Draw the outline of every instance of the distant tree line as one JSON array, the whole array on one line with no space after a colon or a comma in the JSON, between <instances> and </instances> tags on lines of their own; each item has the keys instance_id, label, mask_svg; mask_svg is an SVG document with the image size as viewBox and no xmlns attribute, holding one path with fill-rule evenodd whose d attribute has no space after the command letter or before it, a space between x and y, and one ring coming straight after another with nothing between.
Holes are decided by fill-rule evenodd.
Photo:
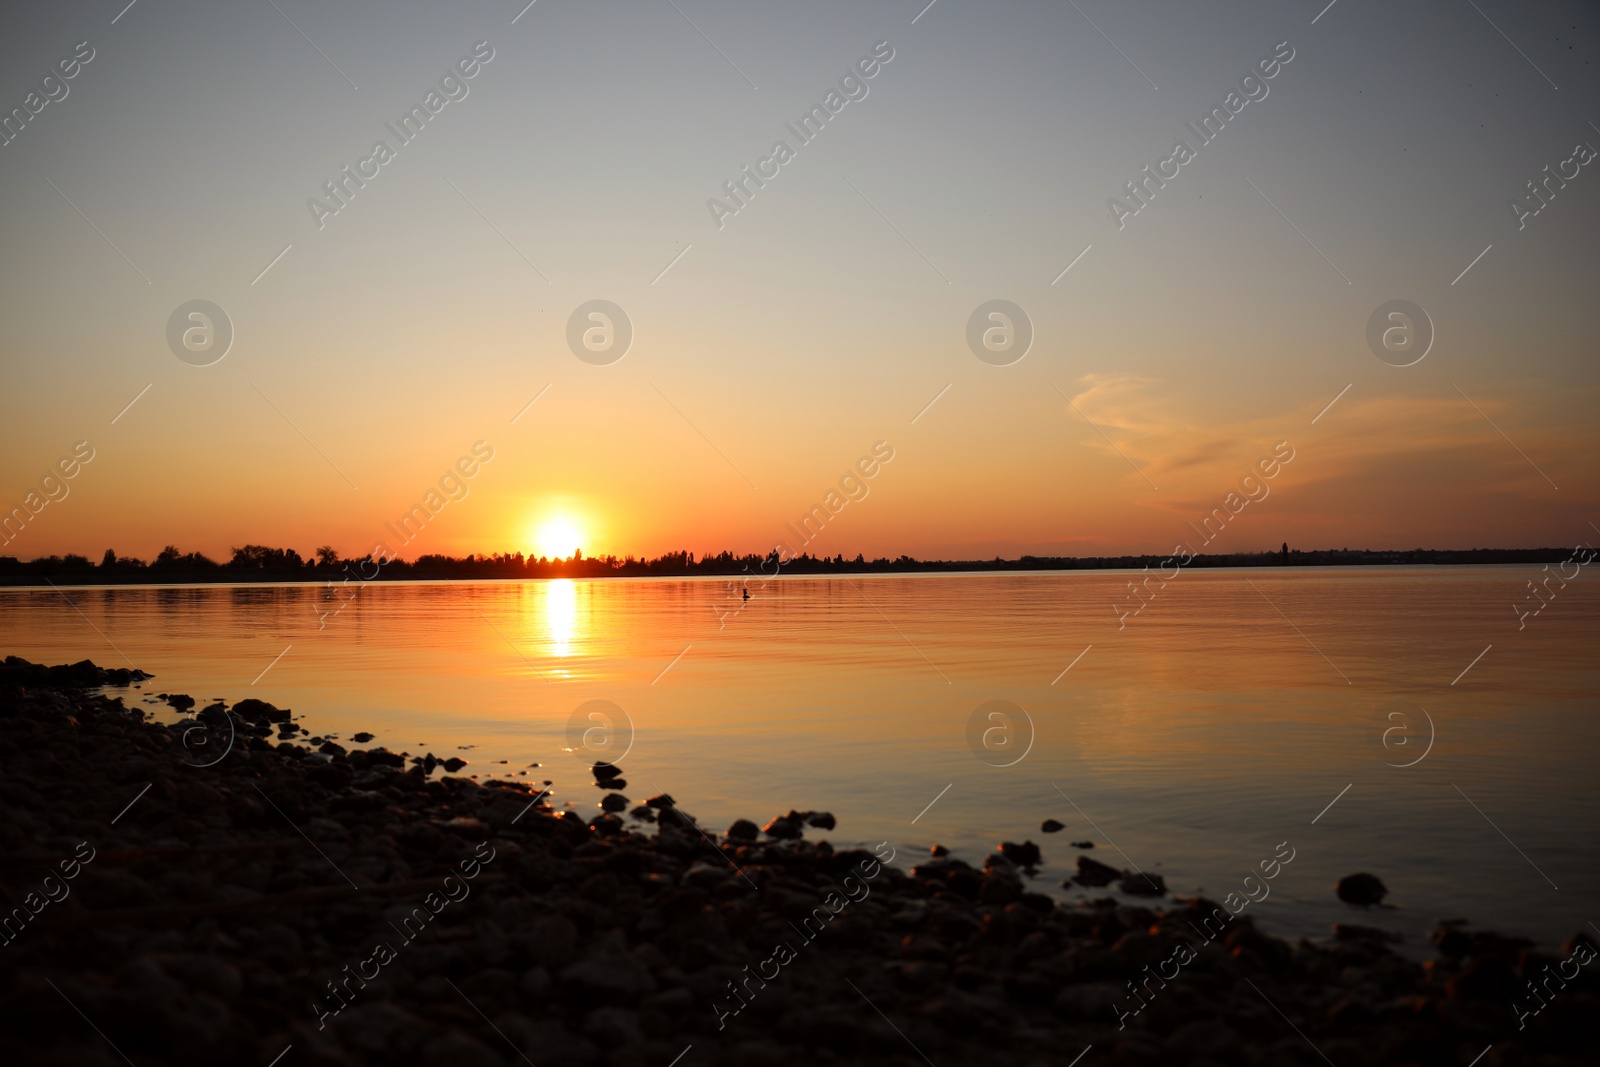
<instances>
[{"instance_id":1,"label":"distant tree line","mask_svg":"<svg viewBox=\"0 0 1600 1067\"><path fill-rule=\"evenodd\" d=\"M0 555L0 585L40 584L46 579L61 584L156 584L331 581L365 577L374 580L500 579L720 575L754 581L798 574L1135 569L1161 564L1161 555L1066 557L1024 555L1017 559L967 560L920 560L907 555L872 559L801 555L780 562L778 553L737 555L729 551L698 557L684 550L649 558L628 556L583 557L581 551L566 559L525 556L519 553L454 557L431 553L410 561L342 557L332 546L321 546L307 559L294 550L253 545L234 548L226 563L168 545L151 562L106 551L98 565L83 555L49 556L26 561ZM1567 548L1380 551L1351 549L1198 555L1187 567L1227 567L1536 564L1561 561Z\"/></svg>"}]
</instances>

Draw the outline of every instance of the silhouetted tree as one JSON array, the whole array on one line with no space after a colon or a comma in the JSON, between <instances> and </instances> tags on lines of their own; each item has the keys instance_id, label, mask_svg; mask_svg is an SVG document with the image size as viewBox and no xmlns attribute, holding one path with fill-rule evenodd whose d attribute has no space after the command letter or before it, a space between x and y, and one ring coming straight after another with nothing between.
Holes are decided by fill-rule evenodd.
<instances>
[{"instance_id":1,"label":"silhouetted tree","mask_svg":"<svg viewBox=\"0 0 1600 1067\"><path fill-rule=\"evenodd\" d=\"M275 548L258 545L248 545L232 549L232 557L227 566L233 569L248 570L274 570L297 569L303 567L303 560L295 550Z\"/></svg>"},{"instance_id":2,"label":"silhouetted tree","mask_svg":"<svg viewBox=\"0 0 1600 1067\"><path fill-rule=\"evenodd\" d=\"M217 564L207 556L197 552L183 554L173 545L167 545L158 555L152 566L155 569L169 570L176 569L195 570L200 569L211 570L216 568Z\"/></svg>"}]
</instances>

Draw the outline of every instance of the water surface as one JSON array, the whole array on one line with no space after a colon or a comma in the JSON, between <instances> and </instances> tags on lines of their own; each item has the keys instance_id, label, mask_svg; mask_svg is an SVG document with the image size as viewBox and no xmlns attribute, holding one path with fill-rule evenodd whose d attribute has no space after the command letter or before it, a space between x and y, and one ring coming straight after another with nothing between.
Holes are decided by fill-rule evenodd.
<instances>
[{"instance_id":1,"label":"water surface","mask_svg":"<svg viewBox=\"0 0 1600 1067\"><path fill-rule=\"evenodd\" d=\"M1436 918L1454 917L1555 942L1600 919L1600 797L1595 789L1598 610L1585 573L1521 630L1512 611L1535 567L1187 570L1121 626L1112 602L1130 606L1127 572L782 578L742 601L721 579L558 581L510 583L367 583L341 601L327 586L137 587L0 591L0 650L35 660L134 664L157 675L137 696L166 691L233 700L253 695L294 709L314 731L345 737L366 729L391 749L467 757L466 774L554 782L554 799L592 813L600 796L571 740L620 748L633 802L665 790L711 830L797 808L833 811L835 843L890 841L909 860L939 842L975 864L1001 839L1038 841L1046 857L1035 887L1055 894L1085 839L1099 860L1163 875L1172 891L1223 898L1287 841L1295 856L1248 912L1277 933L1323 937L1336 920L1391 927L1419 953ZM1332 896L1335 879L1365 869L1388 883L1394 908L1355 914ZM591 701L610 701L626 721L590 719ZM1008 701L1027 717L987 718ZM1045 817L1067 824L1060 834L1040 834Z\"/></svg>"}]
</instances>

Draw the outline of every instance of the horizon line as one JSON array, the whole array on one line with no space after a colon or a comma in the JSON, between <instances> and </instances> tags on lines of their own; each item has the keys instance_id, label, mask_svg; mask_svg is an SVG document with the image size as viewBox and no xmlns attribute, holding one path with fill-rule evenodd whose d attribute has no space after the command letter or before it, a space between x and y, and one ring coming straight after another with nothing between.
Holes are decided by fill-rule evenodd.
<instances>
[{"instance_id":1,"label":"horizon line","mask_svg":"<svg viewBox=\"0 0 1600 1067\"><path fill-rule=\"evenodd\" d=\"M1438 548L1289 548L1285 542L1280 548L1206 552L1178 549L1166 552L1121 551L1079 555L1062 555L1028 552L1009 557L925 558L905 554L868 558L860 551L852 559L842 552L814 555L807 551L788 555L776 548L763 553L726 549L713 553L695 553L682 549L664 552L652 557L614 554L585 555L580 547L569 557L550 557L521 552L469 553L455 556L440 552L424 552L408 560L386 550L382 557L370 551L360 556L343 556L327 545L304 557L297 550L255 545L232 548L233 558L218 560L198 551L179 553L171 544L152 560L118 554L109 548L99 563L80 553L52 554L27 559L0 554L0 567L58 564L99 569L109 566L136 569L214 568L221 570L254 570L325 569L343 564L376 561L380 567L397 563L410 567L426 561L431 565L503 566L508 565L578 566L602 564L612 566L675 564L698 568L721 562L781 560L783 567L795 562L854 566L917 565L937 566L1015 564L1052 561L1073 562L1138 559L1173 560L1187 554L1180 567L1201 559L1256 557L1284 558L1318 556L1411 556L1426 555L1559 553L1569 551L1565 546ZM318 557L323 548L335 554L332 560Z\"/></svg>"}]
</instances>

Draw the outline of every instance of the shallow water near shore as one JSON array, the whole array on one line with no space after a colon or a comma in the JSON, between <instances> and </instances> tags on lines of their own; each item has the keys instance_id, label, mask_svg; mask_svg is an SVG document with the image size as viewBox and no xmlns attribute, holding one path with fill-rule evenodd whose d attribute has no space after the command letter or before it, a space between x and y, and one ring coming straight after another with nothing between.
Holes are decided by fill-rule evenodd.
<instances>
[{"instance_id":1,"label":"shallow water near shore","mask_svg":"<svg viewBox=\"0 0 1600 1067\"><path fill-rule=\"evenodd\" d=\"M1588 926L1600 881L1600 793L1597 789L1600 606L1581 575L1520 630L1512 609L1537 567L1186 570L1121 629L1112 602L1130 607L1126 572L787 578L756 588L746 604L720 579L365 584L346 602L321 585L78 588L0 590L0 651L34 660L140 667L157 675L129 699L166 691L234 701L251 695L293 709L314 734L374 733L374 746L469 759L463 774L554 783L554 800L593 814L600 796L574 743L632 745L621 761L633 802L665 790L710 831L799 808L832 811L835 844L890 841L906 865L936 841L976 865L999 840L1035 840L1045 855L1034 888L1078 899L1116 891L1058 888L1086 839L1098 861L1163 875L1172 893L1259 894L1259 866L1288 842L1295 855L1245 913L1276 934L1324 938L1336 920L1385 927L1406 937L1400 950L1421 955L1435 920L1453 917L1553 944ZM1367 870L1387 882L1391 907L1357 913L1333 897L1334 881ZM989 719L994 700L1013 703L1027 718ZM622 725L588 716L608 700L624 713ZM1059 834L1040 833L1045 817L1066 824Z\"/></svg>"}]
</instances>

